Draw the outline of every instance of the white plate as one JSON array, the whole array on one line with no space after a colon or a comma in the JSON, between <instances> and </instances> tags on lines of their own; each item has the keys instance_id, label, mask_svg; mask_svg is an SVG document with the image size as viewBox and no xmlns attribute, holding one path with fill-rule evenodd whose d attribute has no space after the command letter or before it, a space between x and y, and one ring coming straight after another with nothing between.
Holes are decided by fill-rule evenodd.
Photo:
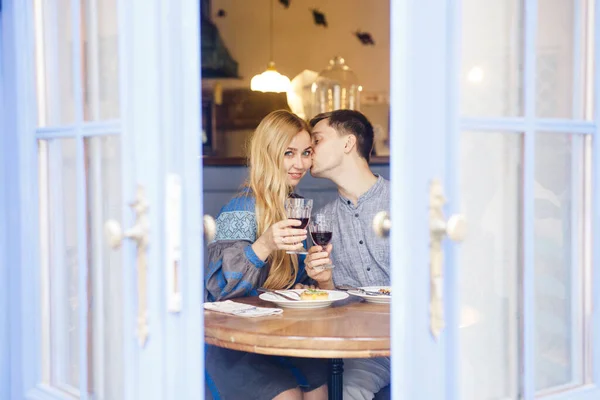
<instances>
[{"instance_id":1,"label":"white plate","mask_svg":"<svg viewBox=\"0 0 600 400\"><path fill-rule=\"evenodd\" d=\"M348 290L347 293L356 296L360 297L364 299L368 302L382 304L387 304L391 303L391 295L368 295L359 291L355 290ZM388 286L372 286L370 287L361 287L359 288L368 291L373 292L377 292L381 289L385 289L389 290L392 288Z\"/></svg>"},{"instance_id":2,"label":"white plate","mask_svg":"<svg viewBox=\"0 0 600 400\"><path fill-rule=\"evenodd\" d=\"M305 309L324 308L330 306L333 302L345 299L349 297L347 293L339 291L327 290L323 290L329 293L329 298L326 300L301 300L295 301L286 299L273 293L263 293L258 297L263 300L275 303L278 307L286 308ZM304 291L304 289L292 289L281 291L285 294L292 292L300 293ZM290 293L289 296L294 297L295 295Z\"/></svg>"}]
</instances>

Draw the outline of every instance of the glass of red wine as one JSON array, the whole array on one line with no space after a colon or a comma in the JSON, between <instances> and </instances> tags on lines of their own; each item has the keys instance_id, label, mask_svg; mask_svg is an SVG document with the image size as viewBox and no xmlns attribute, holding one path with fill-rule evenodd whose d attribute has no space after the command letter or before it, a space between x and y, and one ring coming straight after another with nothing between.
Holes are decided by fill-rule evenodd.
<instances>
[{"instance_id":1,"label":"glass of red wine","mask_svg":"<svg viewBox=\"0 0 600 400\"><path fill-rule=\"evenodd\" d=\"M293 228L300 229L305 229L308 224L312 210L313 203L313 199L295 198L287 198L285 204L286 216L290 219L295 219L300 221L302 225ZM288 254L308 254L308 252L303 246L301 249L292 251L287 251Z\"/></svg>"},{"instance_id":2,"label":"glass of red wine","mask_svg":"<svg viewBox=\"0 0 600 400\"><path fill-rule=\"evenodd\" d=\"M323 250L329 244L332 238L333 228L333 217L329 214L314 214L310 221L309 229L312 239L315 244L323 247ZM329 269L335 267L331 264L329 264L316 267L322 269Z\"/></svg>"}]
</instances>

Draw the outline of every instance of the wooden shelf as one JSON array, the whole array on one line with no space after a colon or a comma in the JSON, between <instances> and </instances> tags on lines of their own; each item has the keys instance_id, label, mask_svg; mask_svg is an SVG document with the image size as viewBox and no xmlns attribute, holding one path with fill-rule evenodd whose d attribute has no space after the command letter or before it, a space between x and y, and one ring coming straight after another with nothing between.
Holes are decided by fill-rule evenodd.
<instances>
[{"instance_id":1,"label":"wooden shelf","mask_svg":"<svg viewBox=\"0 0 600 400\"><path fill-rule=\"evenodd\" d=\"M203 156L202 158L204 166L246 166L247 159L243 157L233 157L211 156ZM373 165L389 165L389 156L372 156L370 164Z\"/></svg>"},{"instance_id":2,"label":"wooden shelf","mask_svg":"<svg viewBox=\"0 0 600 400\"><path fill-rule=\"evenodd\" d=\"M211 156L203 156L202 158L204 166L246 166L246 162L247 162L246 158L242 157L233 157Z\"/></svg>"}]
</instances>

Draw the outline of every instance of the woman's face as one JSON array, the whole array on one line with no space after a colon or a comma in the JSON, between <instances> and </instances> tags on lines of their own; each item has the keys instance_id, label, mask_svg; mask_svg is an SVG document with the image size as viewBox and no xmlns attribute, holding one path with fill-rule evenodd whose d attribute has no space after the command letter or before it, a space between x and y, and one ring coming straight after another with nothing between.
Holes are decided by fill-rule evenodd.
<instances>
[{"instance_id":1,"label":"woman's face","mask_svg":"<svg viewBox=\"0 0 600 400\"><path fill-rule=\"evenodd\" d=\"M283 164L284 169L287 173L287 182L291 187L295 187L300 181L307 171L311 168L312 162L312 141L310 135L307 131L303 130L295 135L285 151Z\"/></svg>"}]
</instances>

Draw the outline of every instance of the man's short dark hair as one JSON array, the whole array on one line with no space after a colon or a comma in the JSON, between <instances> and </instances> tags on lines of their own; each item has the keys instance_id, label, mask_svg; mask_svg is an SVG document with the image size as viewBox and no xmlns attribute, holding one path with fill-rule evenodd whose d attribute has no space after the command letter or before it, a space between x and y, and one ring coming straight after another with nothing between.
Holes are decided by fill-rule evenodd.
<instances>
[{"instance_id":1,"label":"man's short dark hair","mask_svg":"<svg viewBox=\"0 0 600 400\"><path fill-rule=\"evenodd\" d=\"M327 120L329 125L340 134L351 134L355 136L357 140L357 147L359 155L364 158L369 162L371 153L373 148L374 136L374 132L373 127L369 120L359 111L342 109L319 114L310 120L310 125L313 129L316 124L323 120Z\"/></svg>"}]
</instances>

